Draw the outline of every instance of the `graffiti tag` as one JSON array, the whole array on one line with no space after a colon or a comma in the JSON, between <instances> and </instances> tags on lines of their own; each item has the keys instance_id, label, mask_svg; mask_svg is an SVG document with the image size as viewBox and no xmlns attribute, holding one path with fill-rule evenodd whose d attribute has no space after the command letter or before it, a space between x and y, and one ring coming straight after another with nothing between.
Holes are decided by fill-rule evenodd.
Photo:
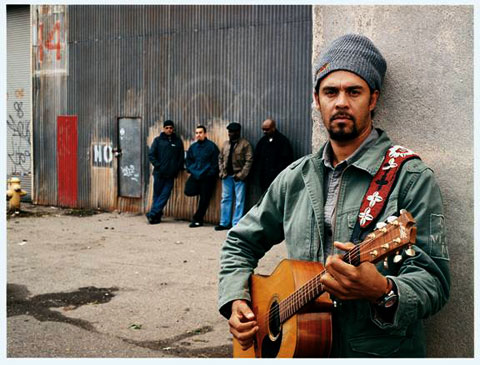
<instances>
[{"instance_id":1,"label":"graffiti tag","mask_svg":"<svg viewBox=\"0 0 480 365\"><path fill-rule=\"evenodd\" d=\"M14 115L9 114L7 121L7 125L11 133L9 139L10 147L7 154L12 166L10 173L15 174L21 173L26 174L30 173L31 165L31 158L30 147L31 143L30 138L31 134L30 129L30 121L26 120L22 120L25 115L23 108L23 102L13 102L13 107L15 111Z\"/></svg>"},{"instance_id":2,"label":"graffiti tag","mask_svg":"<svg viewBox=\"0 0 480 365\"><path fill-rule=\"evenodd\" d=\"M123 177L127 177L134 181L136 181L138 182L139 175L140 174L135 172L135 167L134 165L130 165L121 168Z\"/></svg>"}]
</instances>

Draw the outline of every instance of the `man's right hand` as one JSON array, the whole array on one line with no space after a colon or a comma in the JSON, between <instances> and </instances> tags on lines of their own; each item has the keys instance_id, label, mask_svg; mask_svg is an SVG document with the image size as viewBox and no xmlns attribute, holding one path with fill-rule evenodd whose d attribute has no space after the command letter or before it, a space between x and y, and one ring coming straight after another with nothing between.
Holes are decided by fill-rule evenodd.
<instances>
[{"instance_id":1,"label":"man's right hand","mask_svg":"<svg viewBox=\"0 0 480 365\"><path fill-rule=\"evenodd\" d=\"M253 313L248 304L245 300L236 300L232 302L232 313L228 322L230 327L230 331L234 337L238 342L241 346L243 350L248 349L253 343L254 337L259 328L258 328L254 313Z\"/></svg>"}]
</instances>

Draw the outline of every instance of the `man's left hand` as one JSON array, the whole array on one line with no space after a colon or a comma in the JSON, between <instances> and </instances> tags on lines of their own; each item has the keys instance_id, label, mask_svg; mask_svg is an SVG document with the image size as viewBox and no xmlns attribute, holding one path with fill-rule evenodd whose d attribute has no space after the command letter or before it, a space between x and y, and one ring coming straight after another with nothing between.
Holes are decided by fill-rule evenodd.
<instances>
[{"instance_id":1,"label":"man's left hand","mask_svg":"<svg viewBox=\"0 0 480 365\"><path fill-rule=\"evenodd\" d=\"M385 293L388 283L386 277L379 273L374 264L367 262L362 263L358 266L354 266L347 263L342 260L340 255L328 256L325 267L326 272L321 279L321 282L329 293L342 300L365 299L374 302ZM351 243L346 243L334 242L335 247L344 251L348 251L356 246Z\"/></svg>"}]
</instances>

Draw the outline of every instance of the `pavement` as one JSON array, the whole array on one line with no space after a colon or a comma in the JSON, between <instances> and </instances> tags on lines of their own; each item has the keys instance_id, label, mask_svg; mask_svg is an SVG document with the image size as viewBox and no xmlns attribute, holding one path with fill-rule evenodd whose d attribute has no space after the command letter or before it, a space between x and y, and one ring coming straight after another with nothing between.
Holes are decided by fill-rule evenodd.
<instances>
[{"instance_id":1,"label":"pavement","mask_svg":"<svg viewBox=\"0 0 480 365\"><path fill-rule=\"evenodd\" d=\"M226 231L215 231L213 224L190 229L187 222L167 217L158 225L148 225L144 215L118 212L106 212L45 207L22 203L22 211L7 215L7 358L227 358L232 356L232 344L227 322L217 311L217 291L220 248L226 236ZM257 273L269 274L286 254L284 245L278 245L262 258Z\"/></svg>"}]
</instances>

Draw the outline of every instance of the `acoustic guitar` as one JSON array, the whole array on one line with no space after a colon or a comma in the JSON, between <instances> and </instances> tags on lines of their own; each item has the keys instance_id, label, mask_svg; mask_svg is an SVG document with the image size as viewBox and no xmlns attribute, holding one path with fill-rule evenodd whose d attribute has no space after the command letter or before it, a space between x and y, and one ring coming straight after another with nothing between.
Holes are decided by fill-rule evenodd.
<instances>
[{"instance_id":1,"label":"acoustic guitar","mask_svg":"<svg viewBox=\"0 0 480 365\"><path fill-rule=\"evenodd\" d=\"M250 278L251 307L256 317L259 329L254 340L254 345L244 351L238 342L233 338L233 357L265 358L320 357L328 357L331 349L332 337L331 311L333 307L332 301L319 280L326 272L322 263L286 259L281 261L270 276L253 274ZM415 221L410 213L402 209L399 217L390 217L387 222L377 224L377 229L342 257L344 262L357 266L364 262L376 263L385 258L384 265L388 265L387 257L396 252L393 262L397 263L402 260L401 249L408 245L406 253L409 257L416 254L410 246L415 243L416 233Z\"/></svg>"}]
</instances>

